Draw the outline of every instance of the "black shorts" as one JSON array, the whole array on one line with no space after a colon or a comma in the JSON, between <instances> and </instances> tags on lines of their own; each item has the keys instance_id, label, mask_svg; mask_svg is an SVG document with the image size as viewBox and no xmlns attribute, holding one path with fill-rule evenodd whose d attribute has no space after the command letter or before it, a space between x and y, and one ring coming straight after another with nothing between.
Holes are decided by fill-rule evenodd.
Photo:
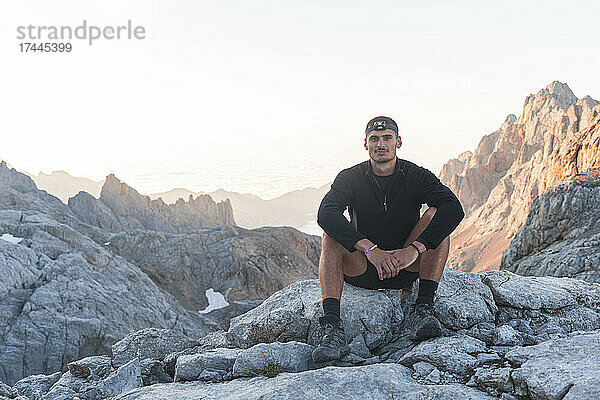
<instances>
[{"instance_id":1,"label":"black shorts","mask_svg":"<svg viewBox=\"0 0 600 400\"><path fill-rule=\"evenodd\" d=\"M367 269L363 274L353 277L351 277L344 275L344 281L354 286L370 289L407 289L411 288L414 282L418 277L418 272L411 272L404 269L399 272L396 276L381 280L379 279L376 267L367 259Z\"/></svg>"}]
</instances>

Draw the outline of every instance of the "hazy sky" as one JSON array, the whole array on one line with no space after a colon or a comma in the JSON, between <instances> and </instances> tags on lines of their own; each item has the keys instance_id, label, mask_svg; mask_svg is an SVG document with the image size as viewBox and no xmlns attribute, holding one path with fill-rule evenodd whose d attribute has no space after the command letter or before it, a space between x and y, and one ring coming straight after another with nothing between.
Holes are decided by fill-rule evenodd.
<instances>
[{"instance_id":1,"label":"hazy sky","mask_svg":"<svg viewBox=\"0 0 600 400\"><path fill-rule=\"evenodd\" d=\"M184 186L192 190L212 190L219 186L235 190L243 179L255 193L265 193L265 171L282 179L269 194L330 182L339 170L368 158L362 146L364 126L369 118L385 113L398 121L404 144L398 155L438 172L445 161L466 150L473 150L482 136L498 128L508 113L520 114L524 98L556 79L569 84L576 96L600 98L600 52L598 48L599 4L593 1L415 2L387 1L124 1L3 1L0 5L0 156L18 169L35 173L62 170L99 181L111 172L144 193ZM71 54L20 54L17 25L81 25L83 20L99 26L127 24L127 20L146 29L146 40L98 41L92 45L74 40ZM203 172L205 178L193 180L182 178L193 169ZM312 165L312 173L298 179ZM263 181L251 182L262 172ZM228 182L230 174L240 175Z\"/></svg>"}]
</instances>

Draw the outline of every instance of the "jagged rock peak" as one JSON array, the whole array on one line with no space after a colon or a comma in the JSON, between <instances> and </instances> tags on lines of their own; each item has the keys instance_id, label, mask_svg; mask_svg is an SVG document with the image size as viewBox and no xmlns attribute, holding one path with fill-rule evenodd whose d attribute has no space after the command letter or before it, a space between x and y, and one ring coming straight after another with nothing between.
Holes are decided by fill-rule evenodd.
<instances>
[{"instance_id":1,"label":"jagged rock peak","mask_svg":"<svg viewBox=\"0 0 600 400\"><path fill-rule=\"evenodd\" d=\"M160 198L152 201L149 196L140 194L140 193L125 183L121 181L113 174L109 174L106 178L100 194L100 199L105 201L113 197L121 197L133 200L139 205L150 207L151 205L166 206L166 203Z\"/></svg>"},{"instance_id":2,"label":"jagged rock peak","mask_svg":"<svg viewBox=\"0 0 600 400\"><path fill-rule=\"evenodd\" d=\"M100 196L101 199L109 195L116 195L121 194L136 195L140 197L144 197L140 194L134 189L130 187L125 183L121 181L113 174L110 174L106 176L105 182L102 188Z\"/></svg>"},{"instance_id":3,"label":"jagged rock peak","mask_svg":"<svg viewBox=\"0 0 600 400\"><path fill-rule=\"evenodd\" d=\"M15 168L9 168L7 164L4 160L0 160L0 185L5 185L10 187L22 193L25 193L37 190L37 188L34 182L29 176L17 171Z\"/></svg>"},{"instance_id":4,"label":"jagged rock peak","mask_svg":"<svg viewBox=\"0 0 600 400\"><path fill-rule=\"evenodd\" d=\"M517 118L513 113L507 115L502 125L501 124L501 129L505 129L512 125L516 122Z\"/></svg>"},{"instance_id":5,"label":"jagged rock peak","mask_svg":"<svg viewBox=\"0 0 600 400\"><path fill-rule=\"evenodd\" d=\"M546 86L546 90L547 90L552 94L559 96L562 96L575 97L568 84L555 80Z\"/></svg>"},{"instance_id":6,"label":"jagged rock peak","mask_svg":"<svg viewBox=\"0 0 600 400\"><path fill-rule=\"evenodd\" d=\"M458 155L458 160L463 162L468 159L468 158L472 156L473 153L470 151L466 151L461 153Z\"/></svg>"},{"instance_id":7,"label":"jagged rock peak","mask_svg":"<svg viewBox=\"0 0 600 400\"><path fill-rule=\"evenodd\" d=\"M587 105L587 107L591 109L595 107L596 105L600 104L600 102L594 99L588 95L585 95L581 100L580 98L579 103Z\"/></svg>"},{"instance_id":8,"label":"jagged rock peak","mask_svg":"<svg viewBox=\"0 0 600 400\"><path fill-rule=\"evenodd\" d=\"M537 103L541 100L541 104L546 103L542 99L547 100L550 98L553 99L556 105L566 110L572 105L577 103L578 99L571 90L567 84L558 81L554 81L541 90L537 94L528 96L526 100L526 105L532 101Z\"/></svg>"},{"instance_id":9,"label":"jagged rock peak","mask_svg":"<svg viewBox=\"0 0 600 400\"><path fill-rule=\"evenodd\" d=\"M209 195L201 195L194 199L190 197L189 203L182 199L169 206L160 198L153 200L147 195L143 195L119 180L114 174L108 174L100 193L100 200L111 209L116 216L125 217L123 216L133 217L148 229L172 232L184 232L197 229L204 226L221 226L235 223L232 206L228 200L217 204Z\"/></svg>"}]
</instances>

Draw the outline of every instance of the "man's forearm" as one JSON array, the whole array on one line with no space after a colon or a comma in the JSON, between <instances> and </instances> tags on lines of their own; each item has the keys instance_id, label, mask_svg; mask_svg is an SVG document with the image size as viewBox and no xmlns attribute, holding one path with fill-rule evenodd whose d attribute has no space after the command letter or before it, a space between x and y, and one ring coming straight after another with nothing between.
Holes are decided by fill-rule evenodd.
<instances>
[{"instance_id":1,"label":"man's forearm","mask_svg":"<svg viewBox=\"0 0 600 400\"><path fill-rule=\"evenodd\" d=\"M366 238L364 238L354 243L353 247L360 251L364 253L366 251L371 248L374 244L373 242Z\"/></svg>"},{"instance_id":2,"label":"man's forearm","mask_svg":"<svg viewBox=\"0 0 600 400\"><path fill-rule=\"evenodd\" d=\"M365 238L356 242L353 246L355 248L363 253L373 246L375 244L366 238ZM411 242L413 243L418 247L421 252L421 253L427 250L426 246L422 243L419 242L415 240L415 241ZM410 246L410 244L407 245Z\"/></svg>"}]
</instances>

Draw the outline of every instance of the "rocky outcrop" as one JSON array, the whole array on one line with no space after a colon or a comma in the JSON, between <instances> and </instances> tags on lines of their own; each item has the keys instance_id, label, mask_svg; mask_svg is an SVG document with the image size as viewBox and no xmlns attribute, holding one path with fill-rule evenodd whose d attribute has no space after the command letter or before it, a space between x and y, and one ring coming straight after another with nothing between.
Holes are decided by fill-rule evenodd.
<instances>
[{"instance_id":1,"label":"rocky outcrop","mask_svg":"<svg viewBox=\"0 0 600 400\"><path fill-rule=\"evenodd\" d=\"M100 193L100 198L96 199L86 192L81 192L68 201L69 206L81 221L110 232L130 231L139 229L173 233L181 233L192 232L205 227L214 227L235 224L230 201L226 200L218 204L213 201L209 195L200 195L194 199L191 194L187 202L181 199L172 205L165 204L162 199L152 200L147 196L143 196L123 182L120 181L111 173L107 177Z\"/></svg>"},{"instance_id":2,"label":"rocky outcrop","mask_svg":"<svg viewBox=\"0 0 600 400\"><path fill-rule=\"evenodd\" d=\"M0 281L0 380L10 384L28 375L65 371L69 362L83 357L109 352L113 344L131 332L146 328L170 329L193 341L210 332L229 326L229 320L259 303L262 299L301 276L315 277L318 238L310 237L292 229L272 228L250 231L228 225L221 227L177 226L175 218L161 218L174 210L154 215L170 229L174 226L185 233L153 231L141 224L139 214L150 215L154 212L151 207L143 211L139 208L127 215L118 215L102 201L81 193L78 199L89 202L72 208L44 191L37 189L29 177L9 168L3 161L0 165L0 275L4 277ZM234 308L206 313L197 313L209 304L204 294L211 288L223 291ZM157 363L141 360L140 367L144 382L164 381L165 374ZM120 227L142 226L135 230L116 233L105 230L99 222L111 219ZM83 219L74 209L98 216L97 222ZM82 384L68 378L65 388ZM249 288L242 290L230 290L242 284ZM128 198L136 197L129 191ZM60 392L71 393L63 388Z\"/></svg>"},{"instance_id":3,"label":"rocky outcrop","mask_svg":"<svg viewBox=\"0 0 600 400\"><path fill-rule=\"evenodd\" d=\"M533 201L525 223L512 241L508 249L503 253L501 269L508 270L522 275L572 277L600 283L600 227L598 221L600 206L600 170L575 175L551 187L540 197Z\"/></svg>"},{"instance_id":4,"label":"rocky outcrop","mask_svg":"<svg viewBox=\"0 0 600 400\"><path fill-rule=\"evenodd\" d=\"M367 290L346 284L342 293L341 311L351 352L341 360L324 364L313 364L310 353L321 334L317 321L321 314L319 282L315 280L299 281L275 293L254 309L233 319L228 331L213 332L195 343L163 330L144 330L131 335L113 347L118 364L136 363L153 366L170 380L148 380L150 369L140 372L145 385L117 395L116 399L195 398L272 399L289 398L378 399L382 398L501 399L591 399L600 396L600 285L569 278L541 277L524 277L505 271L494 271L475 274L447 269L440 282L434 311L443 325L443 336L416 344L408 339L407 312L417 293L417 284L411 291ZM73 371L77 371L79 388L98 387L97 371L103 359L88 359L66 373L48 389L48 400L62 398L51 395L63 380L73 383ZM23 393L31 379L27 378L4 391ZM166 355L170 342L176 347L173 353Z\"/></svg>"},{"instance_id":5,"label":"rocky outcrop","mask_svg":"<svg viewBox=\"0 0 600 400\"><path fill-rule=\"evenodd\" d=\"M132 331L151 326L177 330L193 337L199 337L215 329L215 325L202 316L188 311L170 294L162 290L139 268L66 225L25 215L20 222L21 213L11 210L0 210L0 230L20 239L17 244L0 239L0 270L3 278L0 282L0 380L11 383L31 373L51 373L65 368L68 362L82 357L107 351L113 343Z\"/></svg>"},{"instance_id":6,"label":"rocky outcrop","mask_svg":"<svg viewBox=\"0 0 600 400\"><path fill-rule=\"evenodd\" d=\"M308 236L292 228L286 227L249 230L233 226L216 228L205 228L192 234L168 234L152 231L137 231L120 233L112 237L108 246L114 252L122 256L143 270L161 287L176 297L187 309L202 310L209 304L206 297L197 295L211 288L226 295L228 301L262 299L295 281L309 277L317 277L320 238Z\"/></svg>"},{"instance_id":7,"label":"rocky outcrop","mask_svg":"<svg viewBox=\"0 0 600 400\"><path fill-rule=\"evenodd\" d=\"M513 115L509 115L498 131L484 137L472 155L463 155L462 160L452 160L443 169L439 178L457 194L466 211L466 217L453 233L448 263L460 269L476 272L500 268L502 254L525 222L532 201L561 179L595 168L600 168L599 148L600 144L600 104L588 96L578 100L566 84L555 81L537 93L526 98L521 115L517 118Z\"/></svg>"},{"instance_id":8,"label":"rocky outcrop","mask_svg":"<svg viewBox=\"0 0 600 400\"><path fill-rule=\"evenodd\" d=\"M467 152L461 153L458 158L452 160L443 166L439 179L457 194L466 213L470 212L485 203L491 191L513 163L522 144L522 138L515 126L516 116L509 114L499 130L483 137L474 153Z\"/></svg>"}]
</instances>

